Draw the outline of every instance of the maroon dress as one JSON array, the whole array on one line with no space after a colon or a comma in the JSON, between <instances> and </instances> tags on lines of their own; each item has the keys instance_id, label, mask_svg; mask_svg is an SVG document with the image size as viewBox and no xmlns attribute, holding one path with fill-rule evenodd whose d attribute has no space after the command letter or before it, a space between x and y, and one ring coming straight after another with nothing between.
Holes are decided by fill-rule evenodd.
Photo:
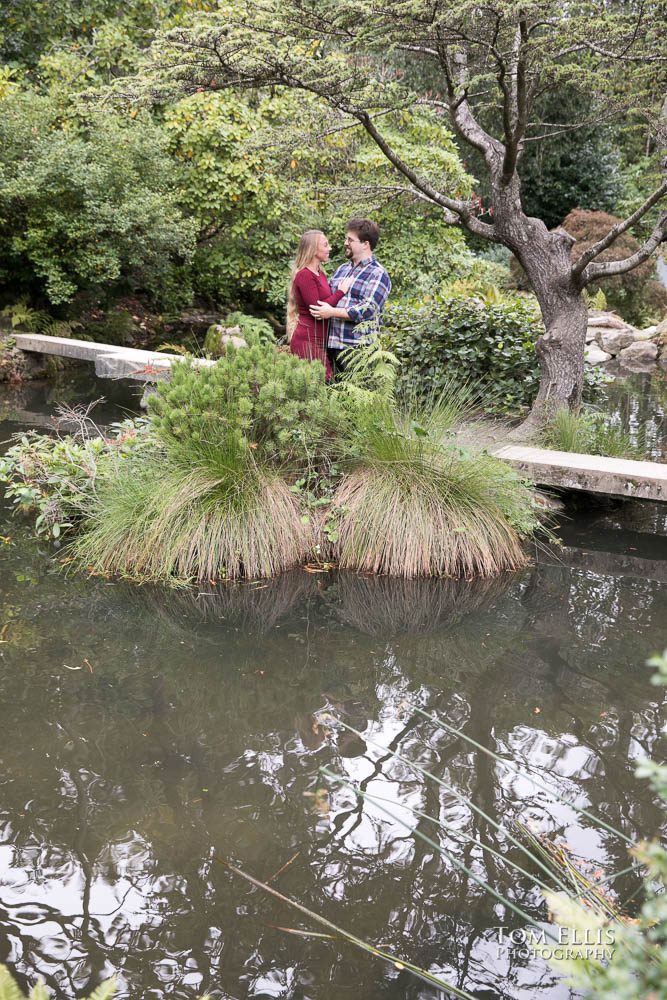
<instances>
[{"instance_id":1,"label":"maroon dress","mask_svg":"<svg viewBox=\"0 0 667 1000\"><path fill-rule=\"evenodd\" d=\"M332 376L331 365L327 355L328 320L316 319L309 313L309 306L316 305L319 300L335 306L343 296L342 290L332 293L326 277L322 272L316 274L306 266L296 273L293 284L294 296L298 311L298 322L293 332L290 342L290 351L303 358L320 361L325 365L327 382Z\"/></svg>"}]
</instances>

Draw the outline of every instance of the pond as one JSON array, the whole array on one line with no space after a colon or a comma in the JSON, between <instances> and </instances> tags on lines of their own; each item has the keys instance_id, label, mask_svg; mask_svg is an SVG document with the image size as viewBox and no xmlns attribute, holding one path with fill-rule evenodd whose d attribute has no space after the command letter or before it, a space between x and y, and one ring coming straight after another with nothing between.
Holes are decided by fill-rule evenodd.
<instances>
[{"instance_id":1,"label":"pond","mask_svg":"<svg viewBox=\"0 0 667 1000\"><path fill-rule=\"evenodd\" d=\"M505 854L509 846L490 821L530 823L609 875L628 867L624 844L575 811L584 806L635 839L658 834L666 819L646 784L633 776L637 759L660 755L666 716L662 690L651 685L646 658L667 646L667 505L580 501L559 518L563 549L538 548L527 571L488 581L403 581L297 570L276 581L174 592L61 573L51 551L6 514L1 529L3 615L0 621L0 956L25 987L40 975L59 997L83 996L104 978L117 974L121 998L244 998L429 1000L444 994L340 941L298 936L280 928L322 931L315 923L230 871L227 860L356 935L444 976L482 998L565 999L571 992L548 966L504 942L502 932L524 927L521 919L479 887L470 874L481 876L540 921L546 916L532 877L518 876L498 857L481 852L477 839ZM36 386L5 392L3 437L52 410L56 397L91 398L101 390L84 378L56 389ZM447 723L522 767L523 777L450 733ZM114 394L98 418L112 421L137 398L105 382ZM415 832L437 836L468 873L439 854ZM613 883L622 903L638 889L634 876ZM410 809L436 815L448 828L438 833ZM414 761L444 781L445 788L407 764ZM351 784L337 785L323 767Z\"/></svg>"}]
</instances>

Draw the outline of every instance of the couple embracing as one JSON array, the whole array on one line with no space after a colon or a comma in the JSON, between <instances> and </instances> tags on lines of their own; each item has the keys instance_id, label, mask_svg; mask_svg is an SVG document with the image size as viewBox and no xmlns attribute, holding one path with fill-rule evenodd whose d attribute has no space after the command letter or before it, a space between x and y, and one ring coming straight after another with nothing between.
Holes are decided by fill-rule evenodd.
<instances>
[{"instance_id":1,"label":"couple embracing","mask_svg":"<svg viewBox=\"0 0 667 1000\"><path fill-rule=\"evenodd\" d=\"M344 370L352 350L379 332L382 311L391 287L389 276L373 254L379 238L379 227L372 220L355 218L348 221L344 247L347 261L336 270L329 285L323 266L330 257L331 247L324 233L318 230L307 231L301 238L293 268L288 298L287 325L290 351L304 358L321 361L325 367L327 382Z\"/></svg>"}]
</instances>

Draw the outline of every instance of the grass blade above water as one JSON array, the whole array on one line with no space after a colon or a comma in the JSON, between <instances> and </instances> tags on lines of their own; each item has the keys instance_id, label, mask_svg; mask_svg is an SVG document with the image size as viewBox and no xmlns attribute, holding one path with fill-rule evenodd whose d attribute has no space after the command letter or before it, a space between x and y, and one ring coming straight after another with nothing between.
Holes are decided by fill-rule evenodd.
<instances>
[{"instance_id":1,"label":"grass blade above water","mask_svg":"<svg viewBox=\"0 0 667 1000\"><path fill-rule=\"evenodd\" d=\"M634 841L623 833L582 807L570 802L547 785L544 781L532 774L525 775L517 765L496 753L474 739L461 730L448 724L436 713L428 713L418 705L410 704L408 708L432 722L443 727L447 731L480 750L493 759L523 777L527 777L536 785L558 801L591 820L592 822L624 840L630 846L636 846Z\"/></svg>"},{"instance_id":2,"label":"grass blade above water","mask_svg":"<svg viewBox=\"0 0 667 1000\"><path fill-rule=\"evenodd\" d=\"M406 960L397 957L359 938L296 901L227 861L216 857L215 860L226 867L232 872L286 904L294 908L321 925L326 927L336 935L366 952L387 962L400 969L404 969L428 984L448 992L459 1000L475 1000L474 996L466 991L453 985Z\"/></svg>"}]
</instances>

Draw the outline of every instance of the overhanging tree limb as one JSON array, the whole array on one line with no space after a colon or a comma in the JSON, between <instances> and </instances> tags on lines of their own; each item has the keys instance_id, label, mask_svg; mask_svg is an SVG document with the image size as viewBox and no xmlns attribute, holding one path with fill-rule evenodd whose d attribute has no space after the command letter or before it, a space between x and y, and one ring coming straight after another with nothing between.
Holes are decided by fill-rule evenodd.
<instances>
[{"instance_id":1,"label":"overhanging tree limb","mask_svg":"<svg viewBox=\"0 0 667 1000\"><path fill-rule=\"evenodd\" d=\"M631 270L648 259L662 243L667 241L667 211L661 216L650 236L632 256L620 260L600 263L593 262L587 265L580 278L582 285L588 284L592 281L623 274Z\"/></svg>"},{"instance_id":2,"label":"overhanging tree limb","mask_svg":"<svg viewBox=\"0 0 667 1000\"><path fill-rule=\"evenodd\" d=\"M573 266L573 273L575 277L581 275L589 264L606 249L614 243L616 239L634 225L656 204L667 194L667 180L665 180L645 201L637 210L624 220L614 225L604 237L593 245L581 255Z\"/></svg>"},{"instance_id":3,"label":"overhanging tree limb","mask_svg":"<svg viewBox=\"0 0 667 1000\"><path fill-rule=\"evenodd\" d=\"M482 222L474 215L474 207L472 203L450 198L443 195L427 181L419 176L391 147L384 136L379 131L368 113L358 113L358 119L369 135L391 163L411 182L416 189L426 196L433 203L453 214L473 233L487 239L494 240L498 238L493 226ZM455 218L449 217L447 221L456 222Z\"/></svg>"}]
</instances>

